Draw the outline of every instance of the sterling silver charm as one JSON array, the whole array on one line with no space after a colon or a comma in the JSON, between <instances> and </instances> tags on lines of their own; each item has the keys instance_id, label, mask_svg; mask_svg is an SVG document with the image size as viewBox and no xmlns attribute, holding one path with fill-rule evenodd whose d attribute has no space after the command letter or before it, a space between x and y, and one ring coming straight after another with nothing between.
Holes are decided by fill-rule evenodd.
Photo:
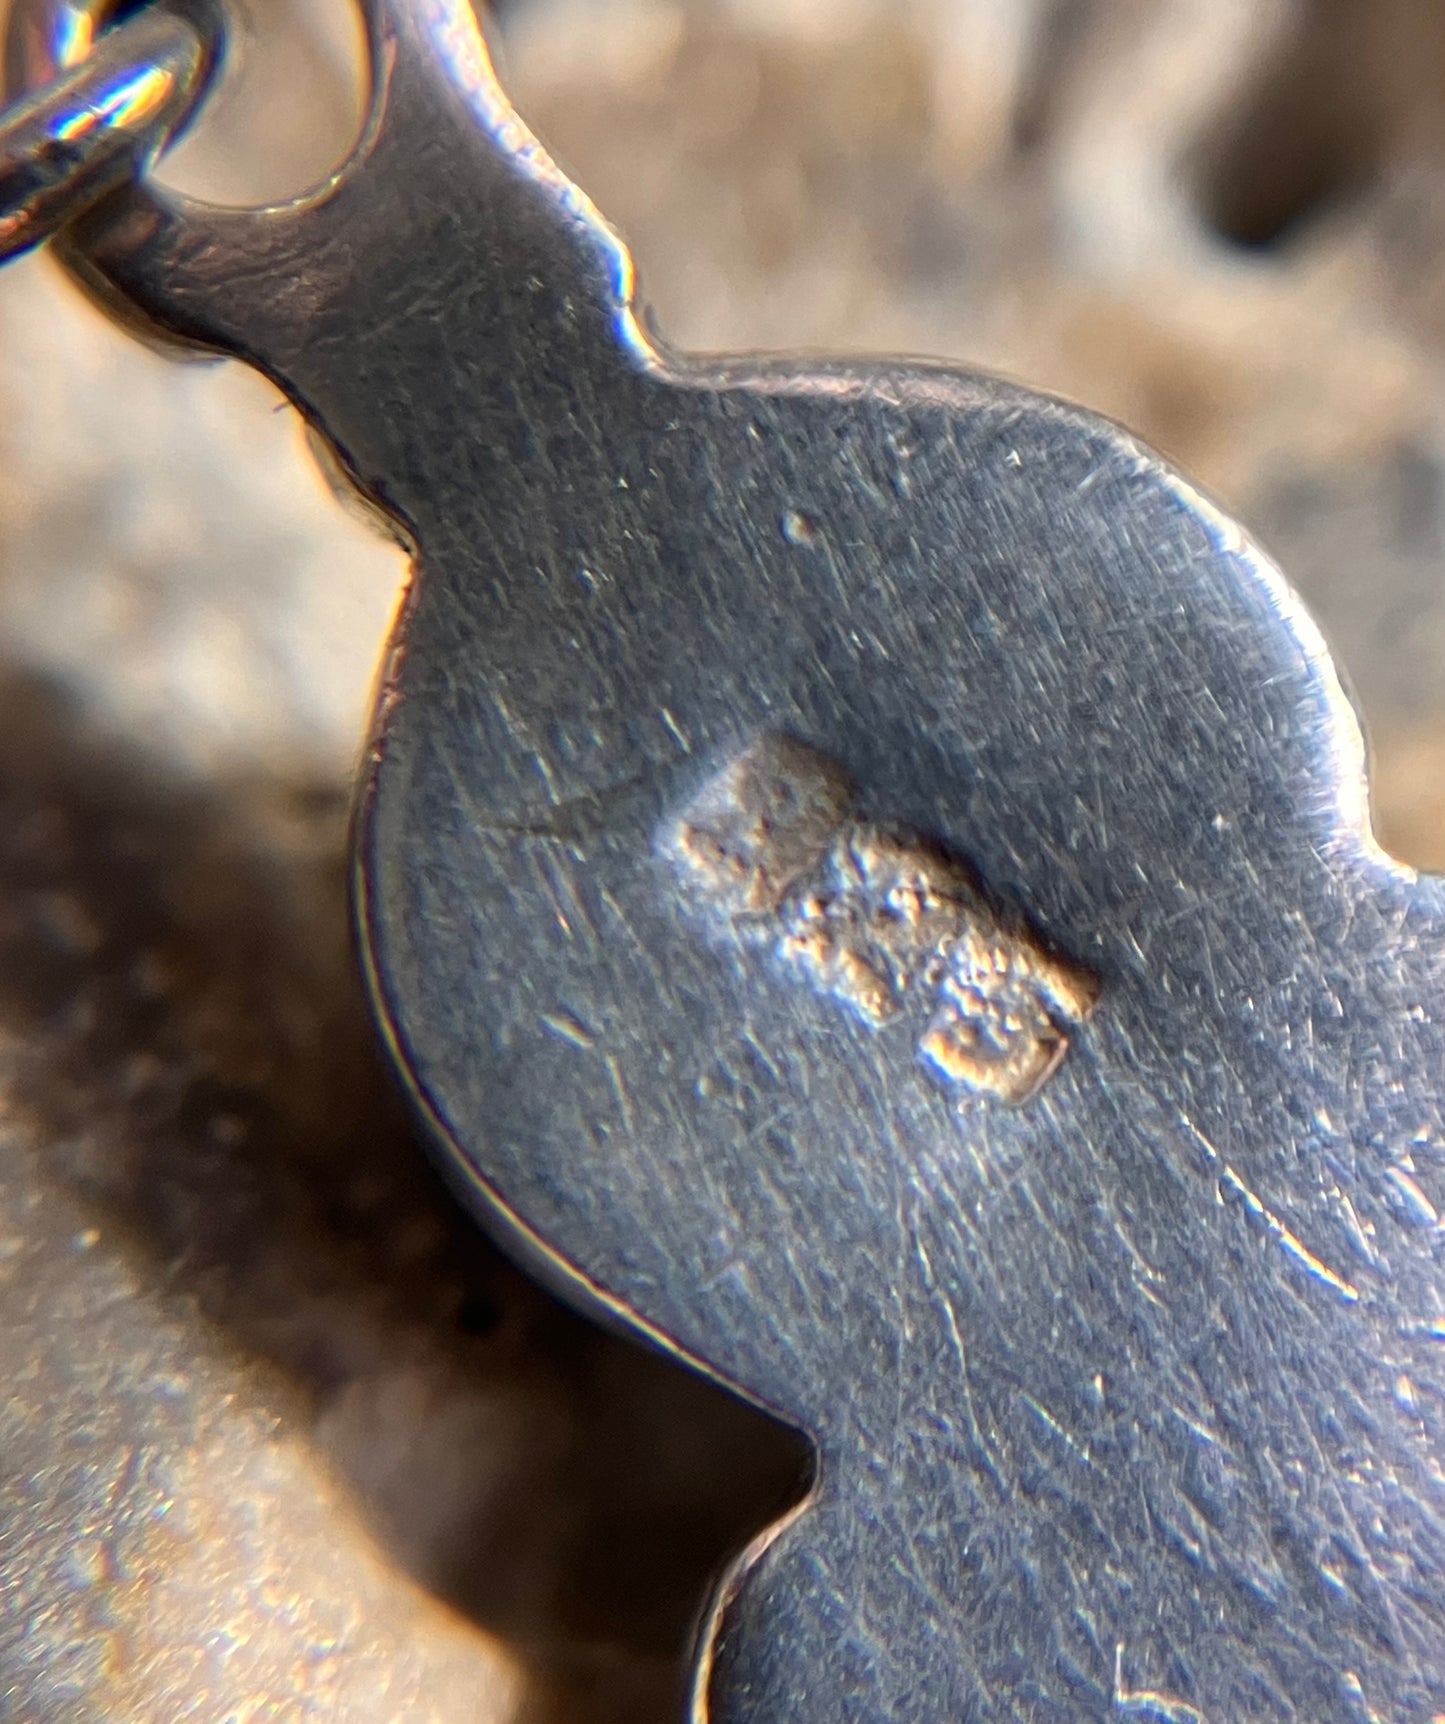
<instances>
[{"instance_id":1,"label":"sterling silver charm","mask_svg":"<svg viewBox=\"0 0 1445 1724\"><path fill-rule=\"evenodd\" d=\"M819 1464L807 1503L738 1560L699 1635L692 1717L718 1724L944 1724L1144 1719L1166 1724L1439 1724L1445 1705L1445 898L1371 840L1360 732L1320 638L1277 572L1239 529L1118 427L1021 389L941 367L685 359L639 321L628 253L508 106L465 0L372 0L373 116L354 158L316 194L279 210L225 213L130 188L69 229L70 254L91 287L168 337L250 359L299 403L352 483L416 549L416 574L390 650L356 821L356 920L379 1019L443 1160L482 1221L567 1297L675 1352L808 1432Z\"/></svg>"}]
</instances>

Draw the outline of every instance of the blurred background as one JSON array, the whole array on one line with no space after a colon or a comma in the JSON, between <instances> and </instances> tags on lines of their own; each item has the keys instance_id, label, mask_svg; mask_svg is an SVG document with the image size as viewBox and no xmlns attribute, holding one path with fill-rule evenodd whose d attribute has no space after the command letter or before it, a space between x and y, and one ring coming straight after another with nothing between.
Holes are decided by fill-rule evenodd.
<instances>
[{"instance_id":1,"label":"blurred background","mask_svg":"<svg viewBox=\"0 0 1445 1724\"><path fill-rule=\"evenodd\" d=\"M343 899L346 799L375 659L403 571L398 554L337 507L310 461L295 413L238 366L170 362L117 333L43 256L0 274L0 1341L0 1716L27 1721L658 1724L681 1717L680 1663L710 1575L807 1486L801 1443L718 1392L573 1318L507 1270L436 1186L380 1068L350 966ZM512 0L488 22L505 80L522 113L631 240L661 328L680 346L922 352L1005 372L1122 418L1216 493L1279 557L1337 645L1372 732L1376 818L1386 846L1419 866L1445 866L1445 17L1435 0ZM359 25L346 0L250 0L233 73L164 176L186 189L242 203L294 194L340 158L364 109Z\"/></svg>"}]
</instances>

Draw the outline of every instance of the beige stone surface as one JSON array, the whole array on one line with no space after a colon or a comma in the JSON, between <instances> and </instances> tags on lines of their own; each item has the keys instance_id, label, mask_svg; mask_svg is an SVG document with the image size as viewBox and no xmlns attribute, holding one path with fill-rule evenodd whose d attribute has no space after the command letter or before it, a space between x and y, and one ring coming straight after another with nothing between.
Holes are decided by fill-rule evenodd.
<instances>
[{"instance_id":1,"label":"beige stone surface","mask_svg":"<svg viewBox=\"0 0 1445 1724\"><path fill-rule=\"evenodd\" d=\"M373 1052L346 951L341 882L346 785L400 558L336 508L310 463L294 413L239 368L166 361L116 333L43 258L0 275L0 1359L0 1692L17 1720L454 1720L637 1724L678 1716L676 1662L710 1571L799 1488L798 1448L712 1391L570 1318L501 1264L428 1174ZM497 34L517 103L633 241L663 328L683 345L932 352L1003 370L1121 416L1199 475L1277 551L1332 633L1373 722L1382 831L1412 861L1445 863L1445 267L1445 12L1427 0L761 0L511 0ZM236 199L284 194L326 167L356 124L355 27L339 0L256 0L243 82L167 173Z\"/></svg>"}]
</instances>

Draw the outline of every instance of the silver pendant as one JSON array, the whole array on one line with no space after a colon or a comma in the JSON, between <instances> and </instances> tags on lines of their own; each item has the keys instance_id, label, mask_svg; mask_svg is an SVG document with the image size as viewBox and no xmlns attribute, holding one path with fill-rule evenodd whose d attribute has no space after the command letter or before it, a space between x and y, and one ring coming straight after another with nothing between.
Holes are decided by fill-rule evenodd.
<instances>
[{"instance_id":1,"label":"silver pendant","mask_svg":"<svg viewBox=\"0 0 1445 1724\"><path fill-rule=\"evenodd\" d=\"M1445 1714L1445 903L1438 885L1387 859L1370 837L1360 728L1313 623L1244 532L1117 426L1022 389L941 366L693 359L670 352L639 316L627 251L509 107L463 0L372 0L375 113L356 155L321 193L277 211L221 213L133 186L72 225L65 244L92 287L166 337L242 356L276 380L311 420L346 477L416 550L416 573L390 649L357 809L355 895L360 951L382 1029L457 1190L504 1245L569 1300L679 1356L808 1433L818 1458L813 1493L722 1581L698 1642L693 1716L724 1724L956 1724L956 1720L1435 1721Z\"/></svg>"}]
</instances>

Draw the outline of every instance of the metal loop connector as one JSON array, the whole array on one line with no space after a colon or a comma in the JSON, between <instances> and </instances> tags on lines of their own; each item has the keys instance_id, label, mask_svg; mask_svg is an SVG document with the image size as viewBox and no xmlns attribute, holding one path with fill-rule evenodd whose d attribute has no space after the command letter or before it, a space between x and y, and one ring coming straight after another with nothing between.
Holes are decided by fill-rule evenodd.
<instances>
[{"instance_id":1,"label":"metal loop connector","mask_svg":"<svg viewBox=\"0 0 1445 1724\"><path fill-rule=\"evenodd\" d=\"M0 261L46 240L78 214L141 173L189 119L217 61L221 37L205 33L206 12L193 17L158 6L136 12L106 30L62 44L56 58L62 68L54 78L0 114ZM71 13L69 18L88 20L89 14Z\"/></svg>"}]
</instances>

